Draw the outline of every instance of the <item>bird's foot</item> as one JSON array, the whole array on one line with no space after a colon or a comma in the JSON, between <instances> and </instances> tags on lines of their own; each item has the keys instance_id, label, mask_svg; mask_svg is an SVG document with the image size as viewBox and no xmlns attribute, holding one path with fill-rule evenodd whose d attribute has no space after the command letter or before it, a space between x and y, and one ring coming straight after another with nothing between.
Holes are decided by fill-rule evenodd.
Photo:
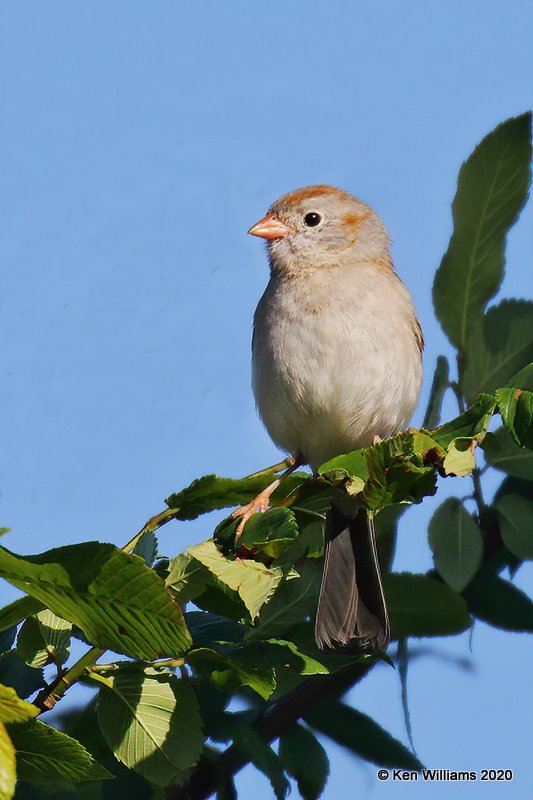
<instances>
[{"instance_id":1,"label":"bird's foot","mask_svg":"<svg viewBox=\"0 0 533 800\"><path fill-rule=\"evenodd\" d=\"M376 445L381 443L382 442L382 438L380 436L376 435L374 435L373 441L373 445Z\"/></svg>"},{"instance_id":2,"label":"bird's foot","mask_svg":"<svg viewBox=\"0 0 533 800\"><path fill-rule=\"evenodd\" d=\"M247 521L257 512L263 513L267 511L269 504L270 495L272 494L273 488L269 486L261 492L249 503L236 509L231 516L234 519L241 518L235 533L235 540L237 541L243 531Z\"/></svg>"}]
</instances>

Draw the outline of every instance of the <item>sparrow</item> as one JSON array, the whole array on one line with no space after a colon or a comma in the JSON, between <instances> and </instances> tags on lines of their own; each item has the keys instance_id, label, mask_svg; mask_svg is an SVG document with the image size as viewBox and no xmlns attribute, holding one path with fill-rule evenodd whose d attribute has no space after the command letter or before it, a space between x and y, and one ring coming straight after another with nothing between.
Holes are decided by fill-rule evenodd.
<instances>
[{"instance_id":1,"label":"sparrow","mask_svg":"<svg viewBox=\"0 0 533 800\"><path fill-rule=\"evenodd\" d=\"M255 312L252 345L253 389L260 417L274 443L295 458L287 473L307 462L315 474L320 465L334 456L367 446L407 428L418 401L422 379L423 336L409 292L393 269L388 232L374 209L345 191L323 184L294 190L275 201L263 218L249 229L250 234L266 239L271 278ZM333 503L327 515L324 569L316 617L315 636L319 648L368 652L385 649L389 639L389 624L377 554L373 518L360 504L354 511L342 503ZM266 510L270 495L279 484L279 478L252 502L233 513L240 518L238 535L253 512Z\"/></svg>"}]
</instances>

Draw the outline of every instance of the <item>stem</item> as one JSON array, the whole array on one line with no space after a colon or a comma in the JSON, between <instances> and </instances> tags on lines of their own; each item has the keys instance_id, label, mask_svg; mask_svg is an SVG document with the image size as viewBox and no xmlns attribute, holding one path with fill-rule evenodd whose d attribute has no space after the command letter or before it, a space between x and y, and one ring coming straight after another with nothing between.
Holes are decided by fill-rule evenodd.
<instances>
[{"instance_id":1,"label":"stem","mask_svg":"<svg viewBox=\"0 0 533 800\"><path fill-rule=\"evenodd\" d=\"M459 410L461 414L466 410L464 401L458 382L452 381L454 382L450 382L449 386L454 393L457 401Z\"/></svg>"},{"instance_id":2,"label":"stem","mask_svg":"<svg viewBox=\"0 0 533 800\"><path fill-rule=\"evenodd\" d=\"M473 496L475 500L477 506L478 512L478 516L480 519L486 508L486 503L485 505L482 489L481 479L480 478L481 472L478 468L474 468L471 475L473 483L474 489Z\"/></svg>"},{"instance_id":3,"label":"stem","mask_svg":"<svg viewBox=\"0 0 533 800\"><path fill-rule=\"evenodd\" d=\"M70 687L82 677L86 669L94 664L106 651L96 647L91 647L77 662L52 684L41 691L33 702L40 710L41 713L52 709L55 705L64 695Z\"/></svg>"}]
</instances>

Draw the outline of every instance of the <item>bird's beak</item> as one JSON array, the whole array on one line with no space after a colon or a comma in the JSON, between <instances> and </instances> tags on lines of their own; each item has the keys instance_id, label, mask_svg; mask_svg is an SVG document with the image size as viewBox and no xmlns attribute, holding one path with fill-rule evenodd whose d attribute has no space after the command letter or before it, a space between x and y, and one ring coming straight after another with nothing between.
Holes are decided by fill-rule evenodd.
<instances>
[{"instance_id":1,"label":"bird's beak","mask_svg":"<svg viewBox=\"0 0 533 800\"><path fill-rule=\"evenodd\" d=\"M273 214L268 214L249 229L249 234L271 240L287 237L291 230Z\"/></svg>"}]
</instances>

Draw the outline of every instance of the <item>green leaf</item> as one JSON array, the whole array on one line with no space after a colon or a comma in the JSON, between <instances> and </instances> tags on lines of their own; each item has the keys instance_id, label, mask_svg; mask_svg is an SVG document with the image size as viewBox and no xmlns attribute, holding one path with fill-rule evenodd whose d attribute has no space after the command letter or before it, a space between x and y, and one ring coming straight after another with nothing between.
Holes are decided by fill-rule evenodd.
<instances>
[{"instance_id":1,"label":"green leaf","mask_svg":"<svg viewBox=\"0 0 533 800\"><path fill-rule=\"evenodd\" d=\"M243 715L234 713L221 715L220 724L232 740L237 748L248 757L255 767L265 774L270 781L277 800L284 800L290 788L289 784L285 776L282 763L279 757L246 719Z\"/></svg>"},{"instance_id":2,"label":"green leaf","mask_svg":"<svg viewBox=\"0 0 533 800\"><path fill-rule=\"evenodd\" d=\"M514 443L510 436L504 428L500 428L494 433L487 434L482 444L485 457L488 464L515 477L527 480L533 480L533 452L520 447Z\"/></svg>"},{"instance_id":3,"label":"green leaf","mask_svg":"<svg viewBox=\"0 0 533 800\"><path fill-rule=\"evenodd\" d=\"M533 450L533 392L521 390L514 388L503 388L496 391L499 410L504 425L518 445Z\"/></svg>"},{"instance_id":4,"label":"green leaf","mask_svg":"<svg viewBox=\"0 0 533 800\"><path fill-rule=\"evenodd\" d=\"M266 666L252 665L239 663L238 652L232 653L232 657L209 648L198 648L189 652L187 656L187 662L197 674L210 680L213 686L222 692L235 693L240 686L248 686L267 701L276 687L275 672L273 666Z\"/></svg>"},{"instance_id":5,"label":"green leaf","mask_svg":"<svg viewBox=\"0 0 533 800\"><path fill-rule=\"evenodd\" d=\"M232 619L211 613L199 611L185 612L185 619L189 630L192 636L195 646L202 646L209 645L213 643L241 643L246 630L246 627Z\"/></svg>"},{"instance_id":6,"label":"green leaf","mask_svg":"<svg viewBox=\"0 0 533 800\"><path fill-rule=\"evenodd\" d=\"M434 452L438 454L439 448L435 441L423 432L411 430L397 435L365 449L365 454L369 477L362 494L365 505L372 511L400 502L418 503L424 496L436 494L436 472L432 457L427 465L425 463L427 455Z\"/></svg>"},{"instance_id":7,"label":"green leaf","mask_svg":"<svg viewBox=\"0 0 533 800\"><path fill-rule=\"evenodd\" d=\"M195 480L186 488L169 496L165 502L169 507L176 511L176 518L183 520L192 520L203 514L215 510L244 504L252 500L278 477L275 472L266 472L259 475L254 475L241 479L220 478L214 475L207 475ZM310 477L308 473L294 473L285 479L272 496L271 500L274 505L278 497L285 497L304 481Z\"/></svg>"},{"instance_id":8,"label":"green leaf","mask_svg":"<svg viewBox=\"0 0 533 800\"><path fill-rule=\"evenodd\" d=\"M300 577L295 579L284 581L268 604L264 606L255 625L245 636L245 641L253 641L272 637L287 638L283 635L293 626L301 622L306 615L315 615L322 572L322 565L315 560L307 560L298 568Z\"/></svg>"},{"instance_id":9,"label":"green leaf","mask_svg":"<svg viewBox=\"0 0 533 800\"><path fill-rule=\"evenodd\" d=\"M191 641L180 610L172 600L170 594L158 576L137 556L127 555L112 545L90 542L54 549L37 556L22 557L0 547L0 574L10 582L47 605L53 613L79 626L92 644L136 658L151 660L159 657L180 655L190 646Z\"/></svg>"},{"instance_id":10,"label":"green leaf","mask_svg":"<svg viewBox=\"0 0 533 800\"><path fill-rule=\"evenodd\" d=\"M39 712L38 708L32 704L20 699L13 688L0 684L0 722L5 723L15 723L25 722L35 717Z\"/></svg>"},{"instance_id":11,"label":"green leaf","mask_svg":"<svg viewBox=\"0 0 533 800\"><path fill-rule=\"evenodd\" d=\"M246 559L229 560L224 557L211 539L200 544L187 548L190 555L210 570L218 580L238 593L249 612L252 620L256 618L261 608L269 599L284 576L280 568L269 569L262 563Z\"/></svg>"},{"instance_id":12,"label":"green leaf","mask_svg":"<svg viewBox=\"0 0 533 800\"><path fill-rule=\"evenodd\" d=\"M70 641L72 629L71 623L57 616L47 609L45 609L34 616L28 617L20 629L17 639L17 652L30 667L40 668L51 662L62 664L68 659L70 652Z\"/></svg>"},{"instance_id":13,"label":"green leaf","mask_svg":"<svg viewBox=\"0 0 533 800\"><path fill-rule=\"evenodd\" d=\"M533 501L519 495L507 494L498 499L494 504L499 520L502 539L508 550L520 559L533 559Z\"/></svg>"},{"instance_id":14,"label":"green leaf","mask_svg":"<svg viewBox=\"0 0 533 800\"><path fill-rule=\"evenodd\" d=\"M333 701L329 700L322 702L309 712L305 713L305 719L311 726L364 759L380 766L419 770L423 767L418 759L401 743L393 737L368 716L339 701Z\"/></svg>"},{"instance_id":15,"label":"green leaf","mask_svg":"<svg viewBox=\"0 0 533 800\"><path fill-rule=\"evenodd\" d=\"M468 628L471 623L463 598L445 584L429 576L403 572L405 573L389 573L383 576L384 589L390 618L391 630L393 637L408 636L439 636L459 633Z\"/></svg>"},{"instance_id":16,"label":"green leaf","mask_svg":"<svg viewBox=\"0 0 533 800\"><path fill-rule=\"evenodd\" d=\"M435 369L428 403L422 427L428 431L436 427L440 421L442 405L445 393L449 386L449 365L447 359L443 356L438 356Z\"/></svg>"},{"instance_id":17,"label":"green leaf","mask_svg":"<svg viewBox=\"0 0 533 800\"><path fill-rule=\"evenodd\" d=\"M463 593L468 605L469 611L478 618L491 625L506 630L524 632L533 632L533 602L521 591L511 583L483 569L479 571L477 575Z\"/></svg>"},{"instance_id":18,"label":"green leaf","mask_svg":"<svg viewBox=\"0 0 533 800\"><path fill-rule=\"evenodd\" d=\"M440 447L447 449L451 443L457 440L475 439L478 441L482 440L496 407L496 401L493 395L482 394L473 405L458 417L440 426L431 432L432 439L437 442Z\"/></svg>"},{"instance_id":19,"label":"green leaf","mask_svg":"<svg viewBox=\"0 0 533 800\"><path fill-rule=\"evenodd\" d=\"M287 773L297 781L298 790L303 800L318 800L324 790L329 773L329 760L325 750L311 731L297 723L280 737L279 744L279 756Z\"/></svg>"},{"instance_id":20,"label":"green leaf","mask_svg":"<svg viewBox=\"0 0 533 800\"><path fill-rule=\"evenodd\" d=\"M3 631L0 634L0 655L11 649L15 639L17 632L17 627L15 624L13 627Z\"/></svg>"},{"instance_id":21,"label":"green leaf","mask_svg":"<svg viewBox=\"0 0 533 800\"><path fill-rule=\"evenodd\" d=\"M33 597L27 595L14 601L0 610L0 631L3 631L15 625L17 625L27 617L44 609L45 605Z\"/></svg>"},{"instance_id":22,"label":"green leaf","mask_svg":"<svg viewBox=\"0 0 533 800\"><path fill-rule=\"evenodd\" d=\"M514 387L524 390L533 391L533 362L528 364L520 370L509 380L507 386Z\"/></svg>"},{"instance_id":23,"label":"green leaf","mask_svg":"<svg viewBox=\"0 0 533 800\"><path fill-rule=\"evenodd\" d=\"M14 797L16 778L16 766L15 751L8 733L4 724L0 721L0 800L10 800Z\"/></svg>"},{"instance_id":24,"label":"green leaf","mask_svg":"<svg viewBox=\"0 0 533 800\"><path fill-rule=\"evenodd\" d=\"M238 541L237 551L243 555L253 554L256 559L269 563L280 556L298 535L298 528L294 514L290 509L283 507L269 509L264 513L256 514L248 520L244 529ZM220 523L214 531L214 540L225 555L231 555L235 550L235 533L240 520L229 517Z\"/></svg>"},{"instance_id":25,"label":"green leaf","mask_svg":"<svg viewBox=\"0 0 533 800\"><path fill-rule=\"evenodd\" d=\"M483 541L478 525L457 498L448 498L435 512L429 523L429 542L434 558L436 568L445 581L457 592L462 591L476 573L481 563L483 552Z\"/></svg>"},{"instance_id":26,"label":"green leaf","mask_svg":"<svg viewBox=\"0 0 533 800\"><path fill-rule=\"evenodd\" d=\"M436 274L433 289L433 300L437 317L451 342L462 352L466 349L473 326L490 298L496 294L503 278L505 238L508 231L515 221L526 200L530 178L531 141L531 113L507 120L484 138L460 169L457 191L452 207L454 230L446 253Z\"/></svg>"},{"instance_id":27,"label":"green leaf","mask_svg":"<svg viewBox=\"0 0 533 800\"><path fill-rule=\"evenodd\" d=\"M461 386L467 400L471 401L481 392L489 392L506 385L507 381L526 363L533 359L533 302L522 300L509 299L501 301L498 305L491 307L478 323L475 331L468 341L465 365L461 375Z\"/></svg>"},{"instance_id":28,"label":"green leaf","mask_svg":"<svg viewBox=\"0 0 533 800\"><path fill-rule=\"evenodd\" d=\"M147 531L139 538L132 551L133 554L142 557L148 567L152 566L157 553L158 542L155 533L151 531Z\"/></svg>"},{"instance_id":29,"label":"green leaf","mask_svg":"<svg viewBox=\"0 0 533 800\"><path fill-rule=\"evenodd\" d=\"M28 667L14 649L5 653L0 656L0 683L13 688L20 697L28 697L44 685L43 670Z\"/></svg>"},{"instance_id":30,"label":"green leaf","mask_svg":"<svg viewBox=\"0 0 533 800\"><path fill-rule=\"evenodd\" d=\"M99 678L104 687L100 691L98 703L98 721L104 738L118 760L159 786L165 786L177 775L197 763L203 747L202 723L195 694L189 682L170 674L130 667L122 667L108 678Z\"/></svg>"},{"instance_id":31,"label":"green leaf","mask_svg":"<svg viewBox=\"0 0 533 800\"><path fill-rule=\"evenodd\" d=\"M79 782L87 780L101 780L114 777L106 769L96 762L92 756L77 740L38 720L33 720L27 723L8 725L8 731L16 751L17 778L35 783L52 783Z\"/></svg>"}]
</instances>

